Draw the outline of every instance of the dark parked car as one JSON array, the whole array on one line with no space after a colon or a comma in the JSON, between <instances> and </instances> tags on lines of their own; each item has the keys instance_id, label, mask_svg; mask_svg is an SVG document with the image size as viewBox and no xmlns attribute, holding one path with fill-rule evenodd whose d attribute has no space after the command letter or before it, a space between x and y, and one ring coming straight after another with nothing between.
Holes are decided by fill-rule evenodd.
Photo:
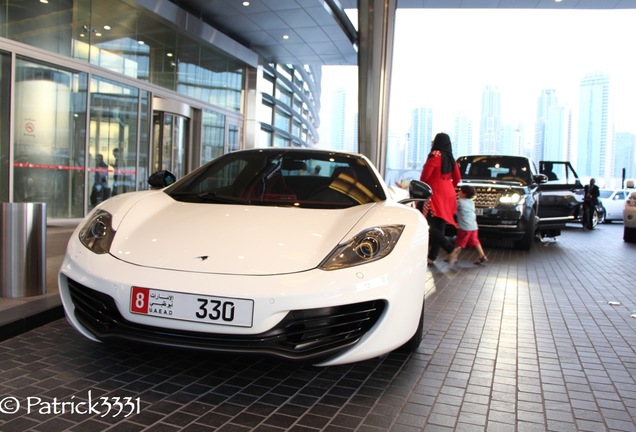
<instances>
[{"instance_id":1,"label":"dark parked car","mask_svg":"<svg viewBox=\"0 0 636 432\"><path fill-rule=\"evenodd\" d=\"M529 158L519 156L485 155L460 156L458 163L462 177L462 184L469 184L475 187L477 192L475 203L480 236L512 240L518 249L530 249L539 228L539 202L540 194L539 185L548 182L546 175L536 173L536 167Z\"/></svg>"},{"instance_id":2,"label":"dark parked car","mask_svg":"<svg viewBox=\"0 0 636 432\"><path fill-rule=\"evenodd\" d=\"M559 236L568 223L581 221L583 213L582 207L584 187L569 161L541 161L539 173L533 161L527 157L507 155L471 155L458 158L463 184L470 184L477 189L476 208L480 236L511 240L518 249L530 249L536 238ZM605 214L600 203L593 217L594 226Z\"/></svg>"}]
</instances>

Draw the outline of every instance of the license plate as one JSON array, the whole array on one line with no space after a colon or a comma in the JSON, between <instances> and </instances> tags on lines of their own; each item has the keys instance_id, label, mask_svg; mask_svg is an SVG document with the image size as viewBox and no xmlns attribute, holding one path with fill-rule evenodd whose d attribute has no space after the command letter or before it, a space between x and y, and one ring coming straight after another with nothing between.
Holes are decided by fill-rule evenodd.
<instances>
[{"instance_id":1,"label":"license plate","mask_svg":"<svg viewBox=\"0 0 636 432\"><path fill-rule=\"evenodd\" d=\"M483 215L483 208L475 208L475 214L479 216Z\"/></svg>"},{"instance_id":2,"label":"license plate","mask_svg":"<svg viewBox=\"0 0 636 432\"><path fill-rule=\"evenodd\" d=\"M132 287L131 294L130 312L137 314L187 321L209 323L228 326L251 327L253 314L253 300L233 298L208 296L167 291L138 287Z\"/></svg>"}]
</instances>

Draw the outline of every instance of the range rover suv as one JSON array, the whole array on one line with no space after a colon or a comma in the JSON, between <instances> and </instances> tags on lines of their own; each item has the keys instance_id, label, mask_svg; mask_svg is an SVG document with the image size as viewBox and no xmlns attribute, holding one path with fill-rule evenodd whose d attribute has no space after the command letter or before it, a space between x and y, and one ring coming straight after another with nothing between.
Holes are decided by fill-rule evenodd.
<instances>
[{"instance_id":1,"label":"range rover suv","mask_svg":"<svg viewBox=\"0 0 636 432\"><path fill-rule=\"evenodd\" d=\"M528 157L504 155L472 155L460 157L457 161L463 178L460 184L469 184L475 187L477 192L475 203L480 236L512 240L517 249L530 249L536 237L557 237L567 223L580 221L582 216L583 187L576 172L569 162L555 161L540 161L540 174L535 165ZM593 222L595 225L602 212L600 208L594 214Z\"/></svg>"},{"instance_id":2,"label":"range rover suv","mask_svg":"<svg viewBox=\"0 0 636 432\"><path fill-rule=\"evenodd\" d=\"M460 185L469 184L475 187L477 193L475 203L480 236L512 240L516 248L523 249L531 249L535 236L539 229L539 223L540 185L548 181L547 176L538 173L535 166L529 158L519 156L485 155L461 156L457 161L462 177Z\"/></svg>"}]
</instances>

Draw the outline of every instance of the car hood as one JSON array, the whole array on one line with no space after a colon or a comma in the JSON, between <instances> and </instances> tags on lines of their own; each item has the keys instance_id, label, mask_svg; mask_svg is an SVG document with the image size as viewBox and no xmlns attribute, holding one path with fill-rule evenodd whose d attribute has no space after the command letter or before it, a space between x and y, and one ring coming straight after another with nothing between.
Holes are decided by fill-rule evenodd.
<instances>
[{"instance_id":1,"label":"car hood","mask_svg":"<svg viewBox=\"0 0 636 432\"><path fill-rule=\"evenodd\" d=\"M337 210L304 209L289 207L281 207L188 203L175 201L165 193L150 195L138 201L128 209L115 228L116 233L109 252L117 258L135 265L181 271L226 274L257 275L290 273L303 271L314 268L343 240L358 232L349 232L374 205L370 204Z\"/></svg>"}]
</instances>

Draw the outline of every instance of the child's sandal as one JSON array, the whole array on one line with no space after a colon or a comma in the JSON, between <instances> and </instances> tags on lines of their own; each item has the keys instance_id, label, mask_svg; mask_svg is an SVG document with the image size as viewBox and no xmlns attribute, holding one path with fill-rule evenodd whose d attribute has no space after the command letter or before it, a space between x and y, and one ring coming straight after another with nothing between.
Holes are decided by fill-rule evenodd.
<instances>
[{"instance_id":1,"label":"child's sandal","mask_svg":"<svg viewBox=\"0 0 636 432\"><path fill-rule=\"evenodd\" d=\"M483 263L488 261L487 257L485 256L478 258L474 263L475 265L479 265Z\"/></svg>"}]
</instances>

